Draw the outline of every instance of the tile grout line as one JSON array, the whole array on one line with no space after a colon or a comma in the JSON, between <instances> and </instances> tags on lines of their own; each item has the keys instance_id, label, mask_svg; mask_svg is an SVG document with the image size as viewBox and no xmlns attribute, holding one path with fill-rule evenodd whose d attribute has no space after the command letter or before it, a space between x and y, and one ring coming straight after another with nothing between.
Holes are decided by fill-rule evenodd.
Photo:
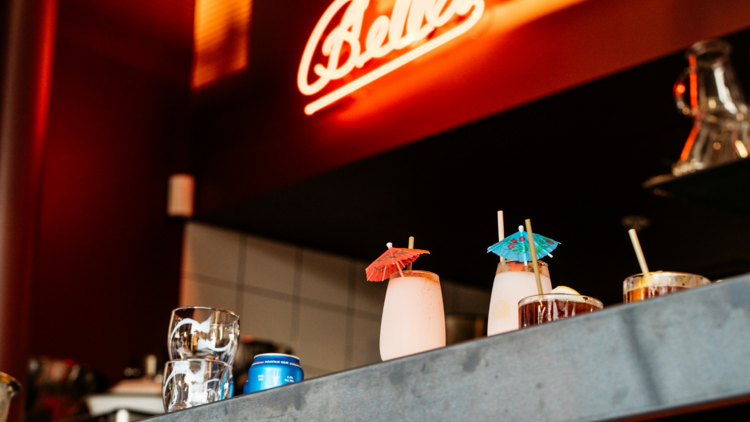
<instances>
[{"instance_id":1,"label":"tile grout line","mask_svg":"<svg viewBox=\"0 0 750 422\"><path fill-rule=\"evenodd\" d=\"M260 287L248 285L241 285L239 289L243 292L249 293L265 297L287 302L293 302L294 298L294 295Z\"/></svg>"},{"instance_id":2,"label":"tile grout line","mask_svg":"<svg viewBox=\"0 0 750 422\"><path fill-rule=\"evenodd\" d=\"M344 364L346 370L353 366L354 332L355 312L356 278L356 266L355 261L349 259L349 276L347 292L346 332L345 339L345 357Z\"/></svg>"},{"instance_id":3,"label":"tile grout line","mask_svg":"<svg viewBox=\"0 0 750 422\"><path fill-rule=\"evenodd\" d=\"M299 328L301 299L300 301L301 289L301 283L303 259L303 252L302 248L295 248L294 278L294 282L292 300L292 316L291 339L292 344L299 344L300 329ZM295 351L295 353L299 353L299 351Z\"/></svg>"},{"instance_id":4,"label":"tile grout line","mask_svg":"<svg viewBox=\"0 0 750 422\"><path fill-rule=\"evenodd\" d=\"M370 320L370 321L381 322L382 318L382 315L380 315L370 312L358 310L356 310L354 314L355 319L356 318L360 318Z\"/></svg>"},{"instance_id":5,"label":"tile grout line","mask_svg":"<svg viewBox=\"0 0 750 422\"><path fill-rule=\"evenodd\" d=\"M243 311L244 301L244 296L242 287L244 284L246 253L246 240L244 235L240 235L240 242L236 283L235 289L236 293L236 303L237 309L236 313L242 318L241 312Z\"/></svg>"},{"instance_id":6,"label":"tile grout line","mask_svg":"<svg viewBox=\"0 0 750 422\"><path fill-rule=\"evenodd\" d=\"M221 278L216 277L197 272L188 272L186 271L181 274L186 277L194 277L198 282L198 278L201 278L200 282L207 284L218 285L224 285L224 287L234 286L236 280L232 281Z\"/></svg>"},{"instance_id":7,"label":"tile grout line","mask_svg":"<svg viewBox=\"0 0 750 422\"><path fill-rule=\"evenodd\" d=\"M313 299L305 298L300 298L299 303L305 305L335 313L347 315L348 313L348 308L319 301Z\"/></svg>"},{"instance_id":8,"label":"tile grout line","mask_svg":"<svg viewBox=\"0 0 750 422\"><path fill-rule=\"evenodd\" d=\"M307 370L311 370L317 372L323 372L323 374L322 375L318 375L313 378L316 378L326 376L345 371L348 369L342 369L344 370L338 369L339 370L330 369L319 367L308 365L304 365L304 369ZM307 374L304 379L308 379Z\"/></svg>"},{"instance_id":9,"label":"tile grout line","mask_svg":"<svg viewBox=\"0 0 750 422\"><path fill-rule=\"evenodd\" d=\"M189 237L189 226L190 222L188 221L182 228L182 239L180 263L180 283L178 289L178 307L184 306L183 299L188 282L187 277L188 257L192 255L187 251L190 245L188 235Z\"/></svg>"}]
</instances>

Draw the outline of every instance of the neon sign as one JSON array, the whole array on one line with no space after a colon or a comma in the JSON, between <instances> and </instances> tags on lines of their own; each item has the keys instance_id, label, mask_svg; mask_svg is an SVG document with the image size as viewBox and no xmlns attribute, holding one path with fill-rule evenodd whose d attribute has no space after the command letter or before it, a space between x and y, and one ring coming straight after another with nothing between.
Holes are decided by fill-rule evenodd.
<instances>
[{"instance_id":1,"label":"neon sign","mask_svg":"<svg viewBox=\"0 0 750 422\"><path fill-rule=\"evenodd\" d=\"M371 0L335 0L328 8L316 25L306 45L299 68L297 81L300 92L305 95L313 95L321 91L331 81L340 79L347 75L355 68L361 68L371 59L383 57L395 50L401 50L424 39L434 30L453 22L455 16L467 17L455 26L345 85L341 86L310 103L304 109L306 114L310 115L426 53L466 32L478 22L484 10L484 0L396 0L390 17L383 15L376 18L368 30L363 47L360 42L365 13ZM327 64L316 63L312 69L317 78L310 84L309 75L314 54L320 45L323 56L328 58ZM324 33L331 24L331 20L348 4L341 21L320 44ZM344 63L341 56L346 56Z\"/></svg>"}]
</instances>

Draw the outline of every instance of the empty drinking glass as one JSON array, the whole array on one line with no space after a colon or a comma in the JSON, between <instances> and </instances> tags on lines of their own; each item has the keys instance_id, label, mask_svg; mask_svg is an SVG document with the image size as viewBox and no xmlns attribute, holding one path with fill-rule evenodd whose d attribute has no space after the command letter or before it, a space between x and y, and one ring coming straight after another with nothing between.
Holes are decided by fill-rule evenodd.
<instances>
[{"instance_id":1,"label":"empty drinking glass","mask_svg":"<svg viewBox=\"0 0 750 422\"><path fill-rule=\"evenodd\" d=\"M227 397L229 390L229 377L231 373L231 367L225 363L217 360L203 359L189 359L185 360L174 360L166 363L165 368L163 387L163 399L166 412L172 412L221 400Z\"/></svg>"},{"instance_id":2,"label":"empty drinking glass","mask_svg":"<svg viewBox=\"0 0 750 422\"><path fill-rule=\"evenodd\" d=\"M201 358L218 360L231 365L238 347L239 333L239 316L232 312L224 310L205 307L184 307L173 310L169 331L168 343L170 358L174 360L181 359Z\"/></svg>"}]
</instances>

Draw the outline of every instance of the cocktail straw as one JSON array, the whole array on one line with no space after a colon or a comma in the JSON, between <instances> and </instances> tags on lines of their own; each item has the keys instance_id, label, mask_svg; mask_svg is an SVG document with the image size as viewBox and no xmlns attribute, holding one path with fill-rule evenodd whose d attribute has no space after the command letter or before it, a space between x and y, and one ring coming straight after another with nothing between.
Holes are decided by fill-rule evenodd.
<instances>
[{"instance_id":1,"label":"cocktail straw","mask_svg":"<svg viewBox=\"0 0 750 422\"><path fill-rule=\"evenodd\" d=\"M636 254L642 273L648 273L649 271L645 258L644 254L643 252L635 229L630 229L629 232L630 238Z\"/></svg>"},{"instance_id":2,"label":"cocktail straw","mask_svg":"<svg viewBox=\"0 0 750 422\"><path fill-rule=\"evenodd\" d=\"M541 300L543 293L537 258L536 254L536 250L533 238L533 234L530 219L526 219L525 221L529 244L530 253L532 258L533 268L535 275L538 292Z\"/></svg>"},{"instance_id":3,"label":"cocktail straw","mask_svg":"<svg viewBox=\"0 0 750 422\"><path fill-rule=\"evenodd\" d=\"M504 224L503 211L501 210L497 212L498 222L498 226L499 242L502 242L505 237L504 234ZM505 262L505 258L501 256L500 261L503 265Z\"/></svg>"},{"instance_id":4,"label":"cocktail straw","mask_svg":"<svg viewBox=\"0 0 750 422\"><path fill-rule=\"evenodd\" d=\"M415 240L413 236L410 236L409 238L408 247L409 249L413 249L414 247ZM412 263L409 263L407 269L408 271L412 271Z\"/></svg>"}]
</instances>

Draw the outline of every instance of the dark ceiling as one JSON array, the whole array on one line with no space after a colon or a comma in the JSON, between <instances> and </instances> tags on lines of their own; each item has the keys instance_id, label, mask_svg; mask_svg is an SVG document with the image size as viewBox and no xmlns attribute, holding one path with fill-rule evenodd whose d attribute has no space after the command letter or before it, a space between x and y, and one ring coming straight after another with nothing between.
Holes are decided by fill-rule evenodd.
<instances>
[{"instance_id":1,"label":"dark ceiling","mask_svg":"<svg viewBox=\"0 0 750 422\"><path fill-rule=\"evenodd\" d=\"M639 235L651 269L697 272L714 279L750 271L750 218L701 205L655 196L640 186L649 177L670 172L670 166L678 157L692 122L677 112L671 97L671 86L686 64L681 52L632 69L283 188L197 218L263 236L371 261L384 251L386 241L405 247L408 236L416 236L416 246L432 252L418 261L416 267L438 273L444 279L490 289L498 259L484 251L497 240L496 211L504 209L507 235L526 219L531 217L535 231L563 243L549 260L553 285L568 285L611 304L621 302L621 280L640 271L621 218L634 215L647 217L652 224ZM750 29L725 37L735 47L732 58L745 94L750 81ZM537 71L542 79L556 69L552 66Z\"/></svg>"}]
</instances>

